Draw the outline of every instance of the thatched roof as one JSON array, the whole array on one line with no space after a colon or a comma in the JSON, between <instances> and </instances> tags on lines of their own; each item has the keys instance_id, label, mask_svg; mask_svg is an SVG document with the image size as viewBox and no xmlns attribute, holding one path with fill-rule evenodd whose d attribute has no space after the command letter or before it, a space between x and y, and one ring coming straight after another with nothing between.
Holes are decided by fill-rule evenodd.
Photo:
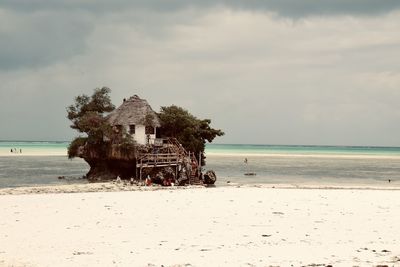
<instances>
[{"instance_id":1,"label":"thatched roof","mask_svg":"<svg viewBox=\"0 0 400 267\"><path fill-rule=\"evenodd\" d=\"M152 115L153 119L153 126L158 127L160 126L160 121L156 113L152 109L151 107L145 99L141 99L139 96L135 95L128 99L123 102L121 106L120 106L108 115L108 120L111 125L132 125L130 124L139 125L145 125L146 117L148 115Z\"/></svg>"}]
</instances>

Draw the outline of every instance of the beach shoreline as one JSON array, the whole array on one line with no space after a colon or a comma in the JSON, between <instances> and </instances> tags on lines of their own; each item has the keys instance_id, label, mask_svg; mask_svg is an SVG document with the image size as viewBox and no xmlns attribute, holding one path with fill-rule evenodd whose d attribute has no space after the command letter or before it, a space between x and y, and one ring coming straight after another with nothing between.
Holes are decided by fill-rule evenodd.
<instances>
[{"instance_id":1,"label":"beach shoreline","mask_svg":"<svg viewBox=\"0 0 400 267\"><path fill-rule=\"evenodd\" d=\"M37 185L0 188L0 195L15 195L38 194L51 194L74 193L115 192L155 191L166 190L187 190L195 188L203 189L230 188L250 188L275 189L280 189L317 190L340 190L387 191L400 191L400 187L398 186L387 184L383 185L357 184L344 185L342 184L311 184L247 184L229 183L222 185L216 185L204 186L200 185L180 186L163 186L159 185L145 186L140 186L136 184L131 185L128 181L124 180L120 182L113 181L105 182L58 184L59 185Z\"/></svg>"},{"instance_id":2,"label":"beach shoreline","mask_svg":"<svg viewBox=\"0 0 400 267\"><path fill-rule=\"evenodd\" d=\"M145 190L127 191L80 193L0 195L0 266L170 266L375 266L379 265L400 266L400 250L397 238L400 234L400 192L396 190L334 190L322 189L314 190L275 188L252 186L232 186L211 188L164 188L160 190Z\"/></svg>"}]
</instances>

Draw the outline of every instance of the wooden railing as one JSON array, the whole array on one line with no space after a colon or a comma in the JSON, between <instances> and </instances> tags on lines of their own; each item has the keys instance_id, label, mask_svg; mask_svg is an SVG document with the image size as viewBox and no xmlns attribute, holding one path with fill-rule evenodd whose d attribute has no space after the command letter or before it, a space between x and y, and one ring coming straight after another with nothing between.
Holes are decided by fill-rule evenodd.
<instances>
[{"instance_id":1,"label":"wooden railing","mask_svg":"<svg viewBox=\"0 0 400 267\"><path fill-rule=\"evenodd\" d=\"M187 152L184 147L180 144L176 138L170 138L166 139L163 139L163 143L165 144L163 153L151 153L141 154L137 161L140 173L140 177L141 179L142 168L151 167L157 167L176 166L181 165L186 170L187 176L189 179L189 184L198 184L199 182L200 165L194 153Z\"/></svg>"},{"instance_id":2,"label":"wooden railing","mask_svg":"<svg viewBox=\"0 0 400 267\"><path fill-rule=\"evenodd\" d=\"M142 165L143 164L150 164L150 163L154 165L165 164L177 164L179 161L179 155L174 153L157 153L153 154L144 154L142 158L140 160Z\"/></svg>"}]
</instances>

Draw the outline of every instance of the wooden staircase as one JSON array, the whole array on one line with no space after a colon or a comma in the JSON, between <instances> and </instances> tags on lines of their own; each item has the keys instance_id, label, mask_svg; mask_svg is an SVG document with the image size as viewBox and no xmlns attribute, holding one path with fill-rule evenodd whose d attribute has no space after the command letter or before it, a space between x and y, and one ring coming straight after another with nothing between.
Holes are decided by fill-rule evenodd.
<instances>
[{"instance_id":1,"label":"wooden staircase","mask_svg":"<svg viewBox=\"0 0 400 267\"><path fill-rule=\"evenodd\" d=\"M174 148L176 153L182 156L182 163L185 167L186 165L187 176L189 179L189 184L192 185L201 185L203 184L199 177L200 171L199 163L194 154L186 151L176 138L169 138L168 141L170 145Z\"/></svg>"},{"instance_id":2,"label":"wooden staircase","mask_svg":"<svg viewBox=\"0 0 400 267\"><path fill-rule=\"evenodd\" d=\"M189 153L187 160L191 166L191 172L192 173L188 174L189 180L189 184L192 185L201 185L203 184L199 177L200 175L200 169L199 164L195 156L194 155Z\"/></svg>"},{"instance_id":3,"label":"wooden staircase","mask_svg":"<svg viewBox=\"0 0 400 267\"><path fill-rule=\"evenodd\" d=\"M167 167L171 166L176 167L180 166L185 168L188 179L188 183L191 185L201 185L203 184L199 177L200 171L200 166L194 154L186 151L176 138L169 138L165 139L166 143L163 147L164 149L163 153L142 154L140 158L139 157L137 161L137 165L140 169L140 179L141 177L141 172L142 168L161 167Z\"/></svg>"}]
</instances>

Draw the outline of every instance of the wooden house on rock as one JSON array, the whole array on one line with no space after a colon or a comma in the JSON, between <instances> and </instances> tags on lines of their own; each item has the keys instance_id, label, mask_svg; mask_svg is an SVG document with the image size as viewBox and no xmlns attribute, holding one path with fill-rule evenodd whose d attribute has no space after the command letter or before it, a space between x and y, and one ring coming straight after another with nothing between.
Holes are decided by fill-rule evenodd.
<instances>
[{"instance_id":1,"label":"wooden house on rock","mask_svg":"<svg viewBox=\"0 0 400 267\"><path fill-rule=\"evenodd\" d=\"M139 180L143 180L150 177L154 182L163 184L167 183L186 184L202 184L203 182L199 161L194 153L187 152L179 142L174 138L160 138L159 130L161 125L160 120L146 100L134 95L128 99L124 99L123 103L116 109L108 115L107 120L113 128L115 132L121 135L130 135L135 142L135 160L129 164L131 169L133 163L134 165L132 169L134 173L129 172L129 177L134 177ZM210 183L214 183L216 178L214 173L204 174Z\"/></svg>"},{"instance_id":2,"label":"wooden house on rock","mask_svg":"<svg viewBox=\"0 0 400 267\"><path fill-rule=\"evenodd\" d=\"M128 99L123 102L121 106L108 115L108 120L111 125L116 128L116 130L121 132L125 131L130 134L137 144L144 145L150 144L154 144L157 134L157 129L161 126L160 121L157 115L145 99L142 99L136 95L134 95Z\"/></svg>"}]
</instances>

